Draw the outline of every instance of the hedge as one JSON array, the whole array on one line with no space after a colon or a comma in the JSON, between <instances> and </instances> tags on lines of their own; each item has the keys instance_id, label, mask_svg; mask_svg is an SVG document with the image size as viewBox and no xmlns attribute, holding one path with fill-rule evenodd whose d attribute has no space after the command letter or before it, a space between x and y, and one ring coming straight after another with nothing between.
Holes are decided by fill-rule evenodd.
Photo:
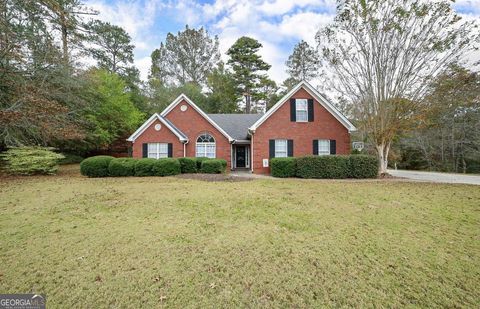
<instances>
[{"instance_id":1,"label":"hedge","mask_svg":"<svg viewBox=\"0 0 480 309\"><path fill-rule=\"evenodd\" d=\"M296 175L296 158L292 157L287 157L289 158L272 158L270 164L271 171L271 175L274 177L278 177L282 178L289 177L295 177Z\"/></svg>"},{"instance_id":2,"label":"hedge","mask_svg":"<svg viewBox=\"0 0 480 309\"><path fill-rule=\"evenodd\" d=\"M109 176L118 177L130 176L134 176L135 174L135 160L132 158L116 158L112 160L111 160L108 168Z\"/></svg>"},{"instance_id":3,"label":"hedge","mask_svg":"<svg viewBox=\"0 0 480 309\"><path fill-rule=\"evenodd\" d=\"M178 158L179 161L181 166L181 173L196 173L197 171L197 162L196 158L184 157L182 158Z\"/></svg>"},{"instance_id":4,"label":"hedge","mask_svg":"<svg viewBox=\"0 0 480 309\"><path fill-rule=\"evenodd\" d=\"M61 165L70 164L80 163L82 162L84 158L81 156L73 154L63 153L64 158L59 161L60 166Z\"/></svg>"},{"instance_id":5,"label":"hedge","mask_svg":"<svg viewBox=\"0 0 480 309\"><path fill-rule=\"evenodd\" d=\"M296 159L297 163L297 170L296 175L301 178L317 178L336 179L347 178L349 175L349 157L347 156L327 155L329 156L311 156L301 157Z\"/></svg>"},{"instance_id":6,"label":"hedge","mask_svg":"<svg viewBox=\"0 0 480 309\"><path fill-rule=\"evenodd\" d=\"M65 157L63 155L53 152L53 148L41 147L18 147L14 148L10 148L0 156L5 161L5 168L8 173L13 174L22 175L45 174L53 174L57 173L59 161Z\"/></svg>"},{"instance_id":7,"label":"hedge","mask_svg":"<svg viewBox=\"0 0 480 309\"><path fill-rule=\"evenodd\" d=\"M106 177L110 175L108 170L110 161L114 159L113 157L109 156L105 156L94 156L83 160L80 164L80 170L82 175L90 177Z\"/></svg>"},{"instance_id":8,"label":"hedge","mask_svg":"<svg viewBox=\"0 0 480 309\"><path fill-rule=\"evenodd\" d=\"M349 158L349 178L376 178L378 175L378 160L375 156L361 155L350 155Z\"/></svg>"},{"instance_id":9,"label":"hedge","mask_svg":"<svg viewBox=\"0 0 480 309\"><path fill-rule=\"evenodd\" d=\"M153 171L153 167L156 161L158 160L151 158L143 158L135 161L135 176L154 176Z\"/></svg>"},{"instance_id":10,"label":"hedge","mask_svg":"<svg viewBox=\"0 0 480 309\"><path fill-rule=\"evenodd\" d=\"M153 174L155 176L165 176L176 175L181 173L181 167L180 163L178 159L170 158L164 158L162 159L158 159L154 164L152 168Z\"/></svg>"},{"instance_id":11,"label":"hedge","mask_svg":"<svg viewBox=\"0 0 480 309\"><path fill-rule=\"evenodd\" d=\"M195 158L197 165L197 170L199 171L201 170L201 166L203 161L210 160L210 158L204 157L197 157Z\"/></svg>"},{"instance_id":12,"label":"hedge","mask_svg":"<svg viewBox=\"0 0 480 309\"><path fill-rule=\"evenodd\" d=\"M220 159L210 159L208 160L203 160L200 171L202 173L213 174L217 174L225 172L227 163L226 164L226 160Z\"/></svg>"}]
</instances>

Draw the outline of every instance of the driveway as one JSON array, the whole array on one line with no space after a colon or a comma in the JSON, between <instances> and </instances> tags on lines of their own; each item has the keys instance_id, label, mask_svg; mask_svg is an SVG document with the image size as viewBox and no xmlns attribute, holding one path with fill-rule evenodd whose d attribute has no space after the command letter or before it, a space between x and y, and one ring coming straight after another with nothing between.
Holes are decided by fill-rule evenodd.
<instances>
[{"instance_id":1,"label":"driveway","mask_svg":"<svg viewBox=\"0 0 480 309\"><path fill-rule=\"evenodd\" d=\"M480 185L480 175L475 175L455 174L451 173L429 172L419 171L397 170L387 170L391 175L405 178L418 181L432 182L445 183L452 183L469 184Z\"/></svg>"}]
</instances>

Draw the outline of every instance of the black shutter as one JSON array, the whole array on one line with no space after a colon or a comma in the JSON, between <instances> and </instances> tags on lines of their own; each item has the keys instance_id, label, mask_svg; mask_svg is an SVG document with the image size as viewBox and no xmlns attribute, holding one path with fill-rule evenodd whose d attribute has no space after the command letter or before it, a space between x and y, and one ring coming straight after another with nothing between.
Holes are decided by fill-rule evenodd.
<instances>
[{"instance_id":1,"label":"black shutter","mask_svg":"<svg viewBox=\"0 0 480 309\"><path fill-rule=\"evenodd\" d=\"M275 140L269 140L269 158L274 158L275 156Z\"/></svg>"},{"instance_id":2,"label":"black shutter","mask_svg":"<svg viewBox=\"0 0 480 309\"><path fill-rule=\"evenodd\" d=\"M148 143L143 143L142 146L142 157L144 158L148 157Z\"/></svg>"},{"instance_id":3,"label":"black shutter","mask_svg":"<svg viewBox=\"0 0 480 309\"><path fill-rule=\"evenodd\" d=\"M314 120L314 100L312 99L308 99L308 122L313 122Z\"/></svg>"},{"instance_id":4,"label":"black shutter","mask_svg":"<svg viewBox=\"0 0 480 309\"><path fill-rule=\"evenodd\" d=\"M173 157L173 145L172 143L168 143L168 157L171 157L169 158Z\"/></svg>"},{"instance_id":5,"label":"black shutter","mask_svg":"<svg viewBox=\"0 0 480 309\"><path fill-rule=\"evenodd\" d=\"M336 153L336 140L330 140L330 154L335 155Z\"/></svg>"},{"instance_id":6,"label":"black shutter","mask_svg":"<svg viewBox=\"0 0 480 309\"><path fill-rule=\"evenodd\" d=\"M296 100L292 98L291 100L290 98L290 109L291 117L291 121L294 122L296 121Z\"/></svg>"},{"instance_id":7,"label":"black shutter","mask_svg":"<svg viewBox=\"0 0 480 309\"><path fill-rule=\"evenodd\" d=\"M289 157L293 157L293 140L288 140L287 143L287 156Z\"/></svg>"},{"instance_id":8,"label":"black shutter","mask_svg":"<svg viewBox=\"0 0 480 309\"><path fill-rule=\"evenodd\" d=\"M318 155L318 140L313 140L313 155Z\"/></svg>"}]
</instances>

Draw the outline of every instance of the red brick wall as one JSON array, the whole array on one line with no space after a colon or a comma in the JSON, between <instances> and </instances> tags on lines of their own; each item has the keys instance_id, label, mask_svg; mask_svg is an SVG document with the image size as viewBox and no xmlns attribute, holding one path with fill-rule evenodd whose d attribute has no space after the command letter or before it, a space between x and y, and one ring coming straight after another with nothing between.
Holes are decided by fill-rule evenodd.
<instances>
[{"instance_id":1,"label":"red brick wall","mask_svg":"<svg viewBox=\"0 0 480 309\"><path fill-rule=\"evenodd\" d=\"M336 150L337 154L348 154L350 151L350 136L348 130L332 115L311 96L307 91L302 88L293 95L292 98L305 99L314 99L314 122L290 122L290 105L289 100L285 103L263 123L257 129L254 135L253 150L254 173L260 173L265 174L270 172L270 168L263 168L263 159L269 159L269 139L290 139L294 140L293 154L296 158L298 156L311 155L313 152L313 139L327 139L336 140Z\"/></svg>"},{"instance_id":2,"label":"red brick wall","mask_svg":"<svg viewBox=\"0 0 480 309\"><path fill-rule=\"evenodd\" d=\"M142 158L142 143L152 143L156 142L165 143L172 143L173 151L173 157L183 157L183 144L179 141L178 137L163 124L157 119L136 139L132 146L132 156L135 158ZM162 127L158 132L154 128L157 123L160 123Z\"/></svg>"},{"instance_id":3,"label":"red brick wall","mask_svg":"<svg viewBox=\"0 0 480 309\"><path fill-rule=\"evenodd\" d=\"M195 157L196 143L197 137L203 133L206 132L213 136L216 142L216 157L220 159L225 159L227 162L227 168L231 168L231 146L227 138L204 118L186 101L182 101L164 117L169 120L189 138L189 142L186 146L186 157ZM182 105L187 105L187 110L183 112L180 109Z\"/></svg>"}]
</instances>

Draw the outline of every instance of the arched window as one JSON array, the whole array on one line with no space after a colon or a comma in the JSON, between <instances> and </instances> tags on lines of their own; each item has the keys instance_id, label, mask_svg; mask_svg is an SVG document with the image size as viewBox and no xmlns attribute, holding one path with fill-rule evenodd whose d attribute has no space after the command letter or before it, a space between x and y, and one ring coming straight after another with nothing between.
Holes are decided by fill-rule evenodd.
<instances>
[{"instance_id":1,"label":"arched window","mask_svg":"<svg viewBox=\"0 0 480 309\"><path fill-rule=\"evenodd\" d=\"M211 135L207 133L204 133L198 137L196 143L196 157L202 157L215 158L216 156L216 145L215 140Z\"/></svg>"}]
</instances>

